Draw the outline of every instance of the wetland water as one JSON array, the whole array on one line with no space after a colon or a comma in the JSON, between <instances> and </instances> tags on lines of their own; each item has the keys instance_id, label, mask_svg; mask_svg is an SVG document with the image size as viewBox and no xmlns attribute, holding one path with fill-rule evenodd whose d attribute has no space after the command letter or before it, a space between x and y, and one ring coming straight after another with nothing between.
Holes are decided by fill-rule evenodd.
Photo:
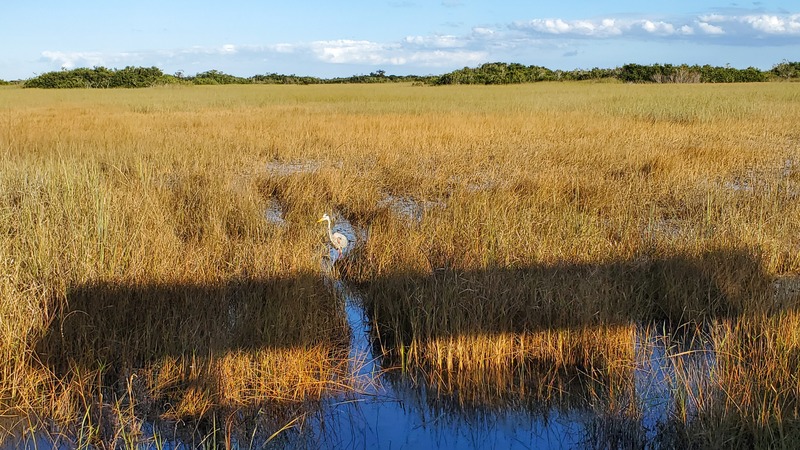
<instances>
[{"instance_id":1,"label":"wetland water","mask_svg":"<svg viewBox=\"0 0 800 450\"><path fill-rule=\"evenodd\" d=\"M306 418L302 427L289 428L275 441L233 441L235 448L265 448L428 449L472 448L505 449L606 447L615 443L651 441L679 411L682 379L691 379L689 385L699 389L709 381L714 368L714 354L708 343L687 331L638 327L630 344L635 354L635 366L632 371L635 392L628 399L639 404L623 406L641 412L634 418L608 411L606 398L587 398L587 391L582 384L591 382L587 374L563 374L573 380L550 380L553 384L572 387L561 393L555 402L526 399L522 396L500 399L495 404L471 405L450 394L442 398L430 386L402 373L382 370L379 357L374 354L370 333L359 295L339 280L330 280L344 302L351 333L350 359L359 378L359 391L329 397ZM163 424L144 423L141 449L184 449L213 447L205 435L167 439ZM33 433L7 441L1 448L52 448L69 449L77 447L74 441L51 433ZM614 432L629 433L624 437L608 436Z\"/></svg>"},{"instance_id":2,"label":"wetland water","mask_svg":"<svg viewBox=\"0 0 800 450\"><path fill-rule=\"evenodd\" d=\"M500 400L494 405L471 405L451 394L442 399L433 387L417 381L413 375L381 370L380 357L373 354L367 320L359 296L339 280L333 283L344 300L351 331L351 358L359 363L358 372L366 389L329 399L323 408L307 422L308 428L298 436L298 447L333 448L428 448L432 449L451 448L561 448L604 447L614 441L651 441L678 412L679 405L685 405L692 412L696 406L675 397L687 394L681 390L687 380L691 388L699 390L709 383L715 359L709 343L688 332L663 328L659 332L650 327L637 327L631 346L636 356L633 371L634 392L629 400L637 404L625 407L641 412L634 423L602 408L606 399L588 398L580 383L592 383L588 374L563 374L576 379L555 381L556 385L573 385L573 390L560 393L561 401L537 405L524 397ZM617 438L605 435L609 430L597 429L608 421L625 420L626 432L635 435Z\"/></svg>"}]
</instances>

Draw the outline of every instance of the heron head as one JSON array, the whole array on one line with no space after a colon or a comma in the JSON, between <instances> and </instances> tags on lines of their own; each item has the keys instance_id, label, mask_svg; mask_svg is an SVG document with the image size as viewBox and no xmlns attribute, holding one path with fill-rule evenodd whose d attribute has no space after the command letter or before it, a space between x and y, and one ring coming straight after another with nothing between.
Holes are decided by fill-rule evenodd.
<instances>
[{"instance_id":1,"label":"heron head","mask_svg":"<svg viewBox=\"0 0 800 450\"><path fill-rule=\"evenodd\" d=\"M331 220L327 213L326 213L316 222L319 223L325 221L329 222L330 224Z\"/></svg>"}]
</instances>

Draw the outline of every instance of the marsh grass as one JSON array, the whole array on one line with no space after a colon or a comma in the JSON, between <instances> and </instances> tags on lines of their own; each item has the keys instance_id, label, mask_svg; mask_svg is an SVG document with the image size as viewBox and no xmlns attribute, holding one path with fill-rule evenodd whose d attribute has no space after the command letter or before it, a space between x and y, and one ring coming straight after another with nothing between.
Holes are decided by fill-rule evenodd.
<instances>
[{"instance_id":1,"label":"marsh grass","mask_svg":"<svg viewBox=\"0 0 800 450\"><path fill-rule=\"evenodd\" d=\"M720 379L746 387L729 401L741 410L762 400L757 416L722 413L685 423L682 433L715 435L722 416L763 437L797 421L791 388L798 376L785 352L770 353L759 373L751 363L762 347L745 339L763 336L770 346L788 345L796 295L774 295L774 278L795 278L800 271L800 137L797 133L799 86L784 83L728 86L646 86L546 83L505 87L311 86L169 87L130 91L0 89L0 338L0 402L5 410L32 412L40 423L85 423L92 443L132 442L143 416L207 421L232 408L277 408L302 417L299 407L337 389L346 389L346 320L319 274L325 234L313 223L322 212L335 211L370 237L338 265L343 278L366 289L366 307L381 347L399 368L446 374L441 390L470 383L505 386L530 365L571 368L611 381L631 350L619 343L633 322L663 319L679 323L731 321L729 336L743 336ZM392 198L428 206L411 220L391 208ZM272 205L279 205L284 222L264 220ZM776 379L771 388L757 383L758 373Z\"/></svg>"}]
</instances>

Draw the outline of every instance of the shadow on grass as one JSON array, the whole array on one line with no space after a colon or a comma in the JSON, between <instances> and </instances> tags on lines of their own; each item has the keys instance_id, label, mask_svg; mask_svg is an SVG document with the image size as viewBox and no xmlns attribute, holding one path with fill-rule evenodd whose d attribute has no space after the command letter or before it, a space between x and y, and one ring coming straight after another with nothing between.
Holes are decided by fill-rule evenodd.
<instances>
[{"instance_id":1,"label":"shadow on grass","mask_svg":"<svg viewBox=\"0 0 800 450\"><path fill-rule=\"evenodd\" d=\"M439 269L430 274L395 272L359 285L368 315L385 340L431 339L463 335L480 335L605 326L664 320L681 323L767 311L780 307L771 296L770 281L754 252L741 249L722 249L695 256L676 255L664 258L639 257L633 260L594 264L568 264L466 271ZM165 284L96 282L70 287L57 315L36 348L39 358L60 373L70 367L69 358L112 364L124 361L136 365L166 356L201 356L266 348L287 348L346 342L347 336L343 306L320 274L306 273L283 279L236 279L205 285L186 283ZM344 280L359 263L357 253L351 262L340 265Z\"/></svg>"},{"instance_id":2,"label":"shadow on grass","mask_svg":"<svg viewBox=\"0 0 800 450\"><path fill-rule=\"evenodd\" d=\"M288 278L262 279L234 279L212 284L168 283L164 284L96 282L69 287L64 300L58 302L56 318L35 347L37 357L52 375L52 412L67 411L67 417L49 418L46 410L33 421L46 431L54 420L58 425L52 434L36 434L36 439L63 439L80 447L82 438L99 447L127 446L125 439L176 442L175 447L183 445L230 445L230 440L266 442L278 430L317 409L322 397L347 388L349 331L343 307L319 273L307 273Z\"/></svg>"},{"instance_id":3,"label":"shadow on grass","mask_svg":"<svg viewBox=\"0 0 800 450\"><path fill-rule=\"evenodd\" d=\"M774 296L770 277L763 268L758 253L747 249L730 248L716 250L696 255L677 254L664 257L640 256L633 259L592 264L563 264L476 270L438 269L428 274L396 273L357 284L364 293L366 310L383 340L387 340L390 347L396 343L467 335L476 336L621 325L666 321L676 324L704 322L716 318L729 318L749 314L769 313L788 307ZM358 263L345 263L340 267L344 278L361 279Z\"/></svg>"},{"instance_id":4,"label":"shadow on grass","mask_svg":"<svg viewBox=\"0 0 800 450\"><path fill-rule=\"evenodd\" d=\"M769 279L756 252L731 247L695 255L650 256L593 264L565 264L464 271L446 267L426 274L396 271L355 284L364 261L357 251L336 266L360 293L371 328L375 355L381 358L382 369L404 369L385 374L385 379L404 400L440 417L466 416L466 423L497 409L523 411L547 418L556 408L564 418L575 411L605 408L607 413L593 416L596 423L614 425L594 427L600 441L643 442L647 426L629 415L638 405L633 324L660 321L681 324L765 314L788 307L775 300ZM346 359L349 339L345 311L339 295L319 273L307 273L284 279L236 279L209 285L185 284L92 283L71 287L56 319L35 348L39 357L58 377L73 377L79 367L104 367L102 385L120 392L132 372L170 358L182 361L185 382L145 413L162 415L170 402L186 398L204 376L220 398L208 400L209 408L193 415L214 430L218 415L237 408L219 407L226 394L221 386L233 373L208 362L230 354L248 355L316 347L329 348L328 359ZM251 387L265 372L282 370L278 365L244 381L251 396L227 403L265 410L282 401ZM292 409L286 420L308 413L311 409ZM334 376L334 371L317 370L319 381ZM628 434L606 436L616 427L626 428ZM165 375L164 367L149 372L152 379ZM264 357L271 362L282 357L273 353ZM245 366L259 365L246 355ZM226 417L259 417L240 413ZM535 350L519 350L520 343ZM270 433L281 423L271 423Z\"/></svg>"},{"instance_id":5,"label":"shadow on grass","mask_svg":"<svg viewBox=\"0 0 800 450\"><path fill-rule=\"evenodd\" d=\"M221 356L228 352L312 347L318 345L347 345L347 330L342 308L319 274L301 274L288 279L237 279L206 285L186 283L164 284L96 282L76 286L68 289L66 298L49 330L36 347L40 359L59 373L64 373L77 361L108 365L124 363L136 367L167 356L181 357L188 356L200 357Z\"/></svg>"}]
</instances>

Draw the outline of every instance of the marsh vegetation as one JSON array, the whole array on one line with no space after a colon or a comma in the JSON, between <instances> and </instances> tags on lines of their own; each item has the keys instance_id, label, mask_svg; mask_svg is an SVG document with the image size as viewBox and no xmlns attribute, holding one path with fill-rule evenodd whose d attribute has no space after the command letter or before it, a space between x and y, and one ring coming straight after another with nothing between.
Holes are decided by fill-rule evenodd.
<instances>
[{"instance_id":1,"label":"marsh vegetation","mask_svg":"<svg viewBox=\"0 0 800 450\"><path fill-rule=\"evenodd\" d=\"M0 89L0 443L10 446L42 434L72 447L112 448L182 442L206 447L323 446L332 401L387 388L441 423L465 424L511 416L577 434L560 444L602 447L791 447L800 437L800 137L800 85L793 83L718 85L625 85L575 82L528 85L418 87L405 84L313 86L175 86L132 91ZM353 360L351 329L356 327L334 282L346 283L365 312L371 355L381 376L370 380ZM358 231L353 244L329 271L322 261L330 257L325 229L315 222L324 211Z\"/></svg>"}]
</instances>

